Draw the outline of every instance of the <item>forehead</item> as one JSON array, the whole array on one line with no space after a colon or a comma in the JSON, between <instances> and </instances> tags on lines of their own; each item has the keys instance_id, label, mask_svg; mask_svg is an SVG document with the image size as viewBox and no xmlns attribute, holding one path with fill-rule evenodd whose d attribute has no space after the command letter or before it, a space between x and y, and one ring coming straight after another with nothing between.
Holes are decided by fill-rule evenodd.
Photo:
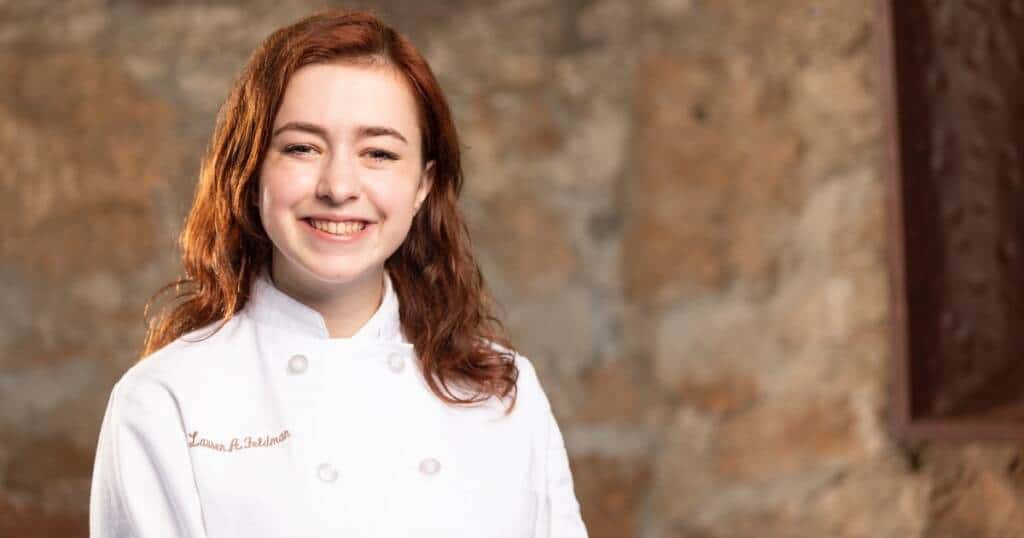
<instances>
[{"instance_id":1,"label":"forehead","mask_svg":"<svg viewBox=\"0 0 1024 538\"><path fill-rule=\"evenodd\" d=\"M274 128L290 121L303 121L322 125L334 134L341 134L351 128L363 125L376 125L394 128L402 133L412 142L411 137L419 138L418 114L416 102L408 82L398 70L388 65L367 65L344 63L324 63L304 66L296 71L288 82L282 102L274 122Z\"/></svg>"}]
</instances>

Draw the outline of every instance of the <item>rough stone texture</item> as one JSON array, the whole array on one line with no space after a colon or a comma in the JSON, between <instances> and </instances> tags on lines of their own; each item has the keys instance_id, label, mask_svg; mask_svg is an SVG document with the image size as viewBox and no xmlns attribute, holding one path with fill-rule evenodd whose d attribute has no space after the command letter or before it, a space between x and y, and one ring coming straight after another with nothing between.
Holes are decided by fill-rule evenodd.
<instances>
[{"instance_id":1,"label":"rough stone texture","mask_svg":"<svg viewBox=\"0 0 1024 538\"><path fill-rule=\"evenodd\" d=\"M464 142L467 183L464 204L484 271L518 347L534 360L565 433L584 515L594 537L1015 537L1024 532L1024 453L1015 445L899 446L885 430L888 322L881 120L875 69L873 1L719 0L428 2L392 0L349 4L375 8L421 46L446 89ZM0 2L0 159L0 468L0 536L85 536L89 473L99 423L112 382L134 361L142 343L142 303L178 271L173 242L191 197L198 165L220 102L250 52L270 31L323 4L311 1L187 2L83 0L57 3L37 1Z\"/></svg>"},{"instance_id":2,"label":"rough stone texture","mask_svg":"<svg viewBox=\"0 0 1024 538\"><path fill-rule=\"evenodd\" d=\"M621 536L632 536L640 522L643 494L650 486L650 465L642 459L624 460L593 455L577 458L572 466L577 489L592 491L606 492L594 501L581 506L583 516L592 535Z\"/></svg>"}]
</instances>

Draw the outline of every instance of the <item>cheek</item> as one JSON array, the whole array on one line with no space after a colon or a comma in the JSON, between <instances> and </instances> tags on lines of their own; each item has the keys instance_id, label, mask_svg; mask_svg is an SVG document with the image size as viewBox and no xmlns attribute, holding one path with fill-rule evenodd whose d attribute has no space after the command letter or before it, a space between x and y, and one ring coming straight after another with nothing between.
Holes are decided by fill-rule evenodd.
<instances>
[{"instance_id":1,"label":"cheek","mask_svg":"<svg viewBox=\"0 0 1024 538\"><path fill-rule=\"evenodd\" d=\"M306 196L310 188L308 178L314 176L310 174L297 171L287 171L276 169L271 169L261 174L260 189L260 199L261 213L268 214L287 209Z\"/></svg>"},{"instance_id":2,"label":"cheek","mask_svg":"<svg viewBox=\"0 0 1024 538\"><path fill-rule=\"evenodd\" d=\"M415 194L414 188L407 187L404 181L400 188L376 187L370 187L366 189L366 193L383 217L393 221L409 220L412 215L412 206Z\"/></svg>"}]
</instances>

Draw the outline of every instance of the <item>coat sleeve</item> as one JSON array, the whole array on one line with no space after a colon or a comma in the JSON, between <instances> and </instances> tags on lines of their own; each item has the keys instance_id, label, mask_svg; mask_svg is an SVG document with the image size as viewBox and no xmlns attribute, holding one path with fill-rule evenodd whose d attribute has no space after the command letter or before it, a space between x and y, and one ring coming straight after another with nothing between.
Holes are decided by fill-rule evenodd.
<instances>
[{"instance_id":1,"label":"coat sleeve","mask_svg":"<svg viewBox=\"0 0 1024 538\"><path fill-rule=\"evenodd\" d=\"M581 514L580 506L575 495L573 482L563 436L549 405L544 405L547 424L546 477L546 517L548 529L546 533L542 532L540 538L587 538L587 532Z\"/></svg>"},{"instance_id":2,"label":"coat sleeve","mask_svg":"<svg viewBox=\"0 0 1024 538\"><path fill-rule=\"evenodd\" d=\"M582 519L581 510L574 491L574 484L563 436L553 412L548 398L535 368L530 360L518 353L516 357L526 395L536 400L538 412L534 414L540 441L537 448L544 463L541 467L539 509L535 524L534 538L587 538L588 534Z\"/></svg>"},{"instance_id":3,"label":"coat sleeve","mask_svg":"<svg viewBox=\"0 0 1024 538\"><path fill-rule=\"evenodd\" d=\"M90 534L92 538L180 537L197 538L206 536L187 443L178 405L172 394L160 383L127 376L115 385L110 396L100 432L92 479L90 499Z\"/></svg>"}]
</instances>

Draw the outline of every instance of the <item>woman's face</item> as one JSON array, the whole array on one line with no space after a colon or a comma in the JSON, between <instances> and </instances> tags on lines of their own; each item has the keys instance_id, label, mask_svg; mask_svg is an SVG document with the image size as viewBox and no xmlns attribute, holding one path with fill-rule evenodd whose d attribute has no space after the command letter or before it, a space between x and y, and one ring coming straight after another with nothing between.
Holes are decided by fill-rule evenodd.
<instances>
[{"instance_id":1,"label":"woman's face","mask_svg":"<svg viewBox=\"0 0 1024 538\"><path fill-rule=\"evenodd\" d=\"M272 140L259 170L259 206L263 226L274 245L273 275L307 291L327 290L329 285L345 284L366 278L379 278L386 259L397 250L409 231L413 217L430 190L432 163L424 166L421 153L421 139L415 99L399 72L390 67L343 64L313 64L298 69L290 79L272 128Z\"/></svg>"}]
</instances>

